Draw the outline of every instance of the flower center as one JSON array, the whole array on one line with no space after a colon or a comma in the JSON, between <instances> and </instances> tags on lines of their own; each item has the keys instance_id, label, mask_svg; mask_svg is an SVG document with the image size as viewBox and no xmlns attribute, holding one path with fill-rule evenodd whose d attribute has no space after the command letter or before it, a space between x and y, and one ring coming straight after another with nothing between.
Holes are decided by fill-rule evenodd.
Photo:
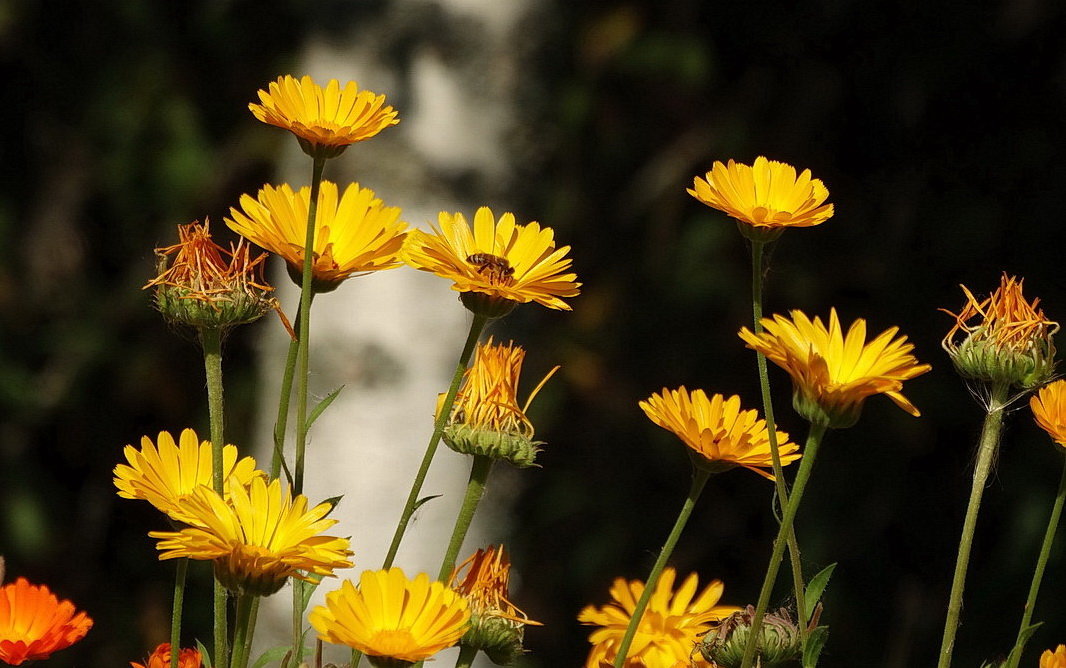
<instances>
[{"instance_id":1,"label":"flower center","mask_svg":"<svg viewBox=\"0 0 1066 668\"><path fill-rule=\"evenodd\" d=\"M487 277L491 284L509 286L514 283L513 275L515 271L506 258L487 253L475 253L467 257L466 261L477 268L477 272Z\"/></svg>"}]
</instances>

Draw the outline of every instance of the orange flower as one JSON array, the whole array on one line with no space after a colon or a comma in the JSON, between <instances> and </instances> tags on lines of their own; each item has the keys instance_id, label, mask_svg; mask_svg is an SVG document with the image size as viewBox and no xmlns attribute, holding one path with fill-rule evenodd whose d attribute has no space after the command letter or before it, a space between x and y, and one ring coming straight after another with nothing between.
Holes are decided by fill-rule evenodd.
<instances>
[{"instance_id":1,"label":"orange flower","mask_svg":"<svg viewBox=\"0 0 1066 668\"><path fill-rule=\"evenodd\" d=\"M1039 662L1039 668L1066 668L1066 645L1059 644L1054 651L1050 650L1046 650L1041 656Z\"/></svg>"},{"instance_id":2,"label":"orange flower","mask_svg":"<svg viewBox=\"0 0 1066 668\"><path fill-rule=\"evenodd\" d=\"M168 642L159 645L147 659L144 664L134 662L130 663L131 668L169 668L171 664L171 646ZM188 648L183 648L179 650L178 668L202 668L202 658L199 650Z\"/></svg>"},{"instance_id":3,"label":"orange flower","mask_svg":"<svg viewBox=\"0 0 1066 668\"><path fill-rule=\"evenodd\" d=\"M1030 407L1037 423L1059 445L1066 448L1066 380L1059 380L1040 389L1030 400Z\"/></svg>"},{"instance_id":4,"label":"orange flower","mask_svg":"<svg viewBox=\"0 0 1066 668\"><path fill-rule=\"evenodd\" d=\"M82 639L94 623L85 612L78 612L70 601L60 601L43 585L32 585L22 577L0 589L0 662L17 666L27 661L47 659L52 653L64 649Z\"/></svg>"}]
</instances>

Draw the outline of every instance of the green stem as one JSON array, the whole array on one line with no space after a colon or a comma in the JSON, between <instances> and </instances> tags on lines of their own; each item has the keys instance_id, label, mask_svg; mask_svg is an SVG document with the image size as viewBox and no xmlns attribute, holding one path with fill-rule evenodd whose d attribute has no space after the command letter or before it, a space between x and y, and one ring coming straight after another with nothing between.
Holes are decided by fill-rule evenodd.
<instances>
[{"instance_id":1,"label":"green stem","mask_svg":"<svg viewBox=\"0 0 1066 668\"><path fill-rule=\"evenodd\" d=\"M784 480L768 373L766 357L761 351L756 351L761 394L767 428L776 493L782 514L788 502L788 490ZM806 645L808 630L807 612L805 608L804 584L799 547L793 526L786 535L793 580L793 585L802 647ZM763 315L762 301L763 297L764 253L765 242L751 241L752 263L752 295L754 330L757 335L765 330L761 322Z\"/></svg>"},{"instance_id":2,"label":"green stem","mask_svg":"<svg viewBox=\"0 0 1066 668\"><path fill-rule=\"evenodd\" d=\"M1015 645L1010 656L1008 668L1018 668L1023 651L1025 642L1025 630L1030 626L1037 597L1051 550L1057 531L1066 495L1066 457L1064 457L1063 467L1056 496L1034 572L1024 610Z\"/></svg>"},{"instance_id":3,"label":"green stem","mask_svg":"<svg viewBox=\"0 0 1066 668\"><path fill-rule=\"evenodd\" d=\"M188 566L188 558L178 558L176 567L170 641L171 645L171 657L170 664L171 668L178 668L180 648L180 635L185 585Z\"/></svg>"},{"instance_id":4,"label":"green stem","mask_svg":"<svg viewBox=\"0 0 1066 668\"><path fill-rule=\"evenodd\" d=\"M418 497L433 459L446 423L450 416L461 381L481 333L488 321L487 317L475 314L463 349L460 355L450 387L435 421L432 434L419 469L416 475L382 567L387 570L392 566L407 527L414 512L418 505Z\"/></svg>"},{"instance_id":5,"label":"green stem","mask_svg":"<svg viewBox=\"0 0 1066 668\"><path fill-rule=\"evenodd\" d=\"M969 502L964 520L957 557L937 668L946 668L950 665L962 604L963 594L978 512L989 473L992 467L999 444L1009 387L1002 385L993 386L981 435Z\"/></svg>"},{"instance_id":6,"label":"green stem","mask_svg":"<svg viewBox=\"0 0 1066 668\"><path fill-rule=\"evenodd\" d=\"M643 592L634 609L614 661L614 668L620 668L624 665L630 647L651 596L655 589L662 571L673 550L710 475L707 470L694 466L691 485L688 495L676 520L645 583Z\"/></svg>"},{"instance_id":7,"label":"green stem","mask_svg":"<svg viewBox=\"0 0 1066 668\"><path fill-rule=\"evenodd\" d=\"M778 532L773 544L772 555L767 570L751 625L748 639L741 664L742 668L750 668L755 657L756 646L760 633L762 623L779 569L786 543L786 537L793 528L793 523L813 468L819 446L827 429L825 424L812 423L791 495L788 499Z\"/></svg>"},{"instance_id":8,"label":"green stem","mask_svg":"<svg viewBox=\"0 0 1066 668\"><path fill-rule=\"evenodd\" d=\"M293 381L295 373L297 355L299 347L298 338L289 342L288 352L282 380L278 411L273 437L274 447L270 472L270 481L279 477L284 461L284 447ZM299 321L296 326L299 328Z\"/></svg>"},{"instance_id":9,"label":"green stem","mask_svg":"<svg viewBox=\"0 0 1066 668\"><path fill-rule=\"evenodd\" d=\"M204 354L208 399L213 462L213 488L219 494L224 496L223 464L224 432L224 409L221 354L221 335L218 329L202 328L199 333ZM214 665L219 666L227 665L228 656L227 635L227 591L216 578L214 582L213 602L214 616L214 638L215 650Z\"/></svg>"},{"instance_id":10,"label":"green stem","mask_svg":"<svg viewBox=\"0 0 1066 668\"><path fill-rule=\"evenodd\" d=\"M469 668L472 664L479 650L468 645L460 645L460 651L455 664L455 668Z\"/></svg>"},{"instance_id":11,"label":"green stem","mask_svg":"<svg viewBox=\"0 0 1066 668\"><path fill-rule=\"evenodd\" d=\"M250 645L252 633L251 622L254 603L256 596L249 594L243 594L238 597L236 612L236 617L233 644L234 649L232 659L231 668L246 668L248 659L247 649Z\"/></svg>"},{"instance_id":12,"label":"green stem","mask_svg":"<svg viewBox=\"0 0 1066 668\"><path fill-rule=\"evenodd\" d=\"M438 581L447 583L446 578L449 578L457 560L458 555L484 492L486 481L494 461L491 457L483 455L474 455L465 497L456 520L451 538L437 578Z\"/></svg>"}]
</instances>

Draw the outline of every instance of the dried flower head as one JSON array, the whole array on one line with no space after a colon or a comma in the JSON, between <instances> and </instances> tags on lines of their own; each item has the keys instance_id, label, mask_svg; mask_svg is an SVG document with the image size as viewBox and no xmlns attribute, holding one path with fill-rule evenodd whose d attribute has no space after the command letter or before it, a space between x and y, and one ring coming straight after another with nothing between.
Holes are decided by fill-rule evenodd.
<instances>
[{"instance_id":1,"label":"dried flower head","mask_svg":"<svg viewBox=\"0 0 1066 668\"><path fill-rule=\"evenodd\" d=\"M961 285L967 301L958 314L943 309L956 320L942 342L957 370L964 378L982 383L1028 390L1043 384L1053 375L1055 363L1055 351L1053 336L1059 329L1058 323L1048 320L1039 307L1039 297L1028 303L1023 294L1023 280L1008 276L1004 272L997 290L985 299L977 299L970 290Z\"/></svg>"},{"instance_id":2,"label":"dried flower head","mask_svg":"<svg viewBox=\"0 0 1066 668\"><path fill-rule=\"evenodd\" d=\"M740 668L750 633L751 625L756 609L749 605L745 609L735 612L709 631L700 642L699 649L702 656L714 666L722 668ZM787 609L782 608L775 612L770 612L764 616L756 649L757 665L765 668L796 665L801 649L801 634Z\"/></svg>"}]
</instances>

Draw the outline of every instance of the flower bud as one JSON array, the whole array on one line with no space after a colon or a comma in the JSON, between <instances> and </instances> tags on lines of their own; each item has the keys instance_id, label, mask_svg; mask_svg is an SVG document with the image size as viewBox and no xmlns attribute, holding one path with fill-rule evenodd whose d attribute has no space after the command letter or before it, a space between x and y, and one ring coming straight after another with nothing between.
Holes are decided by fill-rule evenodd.
<instances>
[{"instance_id":1,"label":"flower bud","mask_svg":"<svg viewBox=\"0 0 1066 668\"><path fill-rule=\"evenodd\" d=\"M732 614L705 635L699 646L700 653L708 661L723 668L739 668L750 636L750 628L755 612L754 607L749 605L743 610ZM801 638L799 630L786 609L782 608L775 613L769 613L764 616L756 645L756 655L762 668L772 668L776 666L784 666L799 659L801 650Z\"/></svg>"}]
</instances>

